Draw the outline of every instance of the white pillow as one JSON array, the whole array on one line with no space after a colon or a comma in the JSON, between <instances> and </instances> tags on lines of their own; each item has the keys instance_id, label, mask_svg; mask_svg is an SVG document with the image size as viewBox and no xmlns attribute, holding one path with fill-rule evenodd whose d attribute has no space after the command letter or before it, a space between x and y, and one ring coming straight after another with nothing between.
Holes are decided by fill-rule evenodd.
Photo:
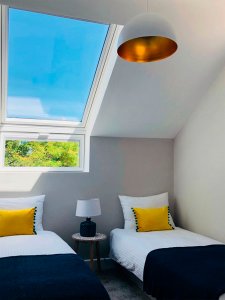
<instances>
[{"instance_id":1,"label":"white pillow","mask_svg":"<svg viewBox=\"0 0 225 300\"><path fill-rule=\"evenodd\" d=\"M43 204L45 197L45 195L42 195L38 196L29 197L13 198L0 198L0 209L9 209L13 210L27 208L31 208L36 207L37 209L35 221L35 231L38 231L43 230L42 222L43 208Z\"/></svg>"},{"instance_id":2,"label":"white pillow","mask_svg":"<svg viewBox=\"0 0 225 300\"><path fill-rule=\"evenodd\" d=\"M142 208L155 207L169 206L168 197L168 193L164 193L158 195L143 197L134 197L122 195L119 195L120 202L122 207L124 218L124 229L134 229L134 231L136 227L135 225L135 221L133 213L131 209L133 207L138 207ZM171 214L169 214L169 220L171 225L175 228L175 227Z\"/></svg>"}]
</instances>

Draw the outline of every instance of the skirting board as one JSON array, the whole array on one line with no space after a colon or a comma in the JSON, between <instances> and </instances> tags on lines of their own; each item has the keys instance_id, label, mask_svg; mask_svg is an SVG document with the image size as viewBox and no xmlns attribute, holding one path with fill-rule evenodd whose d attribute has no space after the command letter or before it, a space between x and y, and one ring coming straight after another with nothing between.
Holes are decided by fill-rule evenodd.
<instances>
[{"instance_id":1,"label":"skirting board","mask_svg":"<svg viewBox=\"0 0 225 300\"><path fill-rule=\"evenodd\" d=\"M111 258L107 258L108 257L104 258L100 258L101 264L101 266L103 270L107 270L112 268L116 268L116 262L114 262ZM90 263L90 259L85 259L84 261L88 263L88 264ZM97 260L95 257L94 260L93 258L95 264L96 264Z\"/></svg>"}]
</instances>

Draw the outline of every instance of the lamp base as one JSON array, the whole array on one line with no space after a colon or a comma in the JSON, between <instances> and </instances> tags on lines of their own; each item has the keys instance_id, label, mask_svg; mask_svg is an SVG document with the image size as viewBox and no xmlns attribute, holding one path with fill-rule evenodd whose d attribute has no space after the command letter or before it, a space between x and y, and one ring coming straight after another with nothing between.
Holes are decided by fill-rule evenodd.
<instances>
[{"instance_id":1,"label":"lamp base","mask_svg":"<svg viewBox=\"0 0 225 300\"><path fill-rule=\"evenodd\" d=\"M96 234L96 223L92 221L91 222L91 218L86 218L86 221L80 223L80 235L84 237L94 237Z\"/></svg>"}]
</instances>

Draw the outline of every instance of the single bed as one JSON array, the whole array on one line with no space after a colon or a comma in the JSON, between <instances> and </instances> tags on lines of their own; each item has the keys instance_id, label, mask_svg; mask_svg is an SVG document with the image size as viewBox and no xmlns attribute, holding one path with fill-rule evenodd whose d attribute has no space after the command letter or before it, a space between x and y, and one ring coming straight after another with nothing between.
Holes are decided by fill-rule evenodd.
<instances>
[{"instance_id":1,"label":"single bed","mask_svg":"<svg viewBox=\"0 0 225 300\"><path fill-rule=\"evenodd\" d=\"M109 299L107 292L96 276L91 272L89 268L77 254L55 233L48 231L38 231L36 235L25 235L0 237L0 280L1 300L25 300L44 299L49 300L54 299L97 299Z\"/></svg>"},{"instance_id":2,"label":"single bed","mask_svg":"<svg viewBox=\"0 0 225 300\"><path fill-rule=\"evenodd\" d=\"M212 239L189 231L176 227L175 230L158 231L146 232L137 232L132 229L115 229L111 231L110 238L110 254L111 258L131 272L143 282L143 274L145 263L146 258L149 252L154 250L163 248L180 247L202 246L218 244L222 244L217 241ZM225 300L225 293L219 297L219 300Z\"/></svg>"}]
</instances>

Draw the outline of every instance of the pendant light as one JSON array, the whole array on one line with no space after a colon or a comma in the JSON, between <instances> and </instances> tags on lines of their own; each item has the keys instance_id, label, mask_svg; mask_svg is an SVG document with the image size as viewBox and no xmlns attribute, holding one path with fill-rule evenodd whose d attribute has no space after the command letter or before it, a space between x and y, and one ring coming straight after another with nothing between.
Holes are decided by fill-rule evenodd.
<instances>
[{"instance_id":1,"label":"pendant light","mask_svg":"<svg viewBox=\"0 0 225 300\"><path fill-rule=\"evenodd\" d=\"M129 62L137 62L137 63L158 61L168 57L172 55L177 49L177 44L175 40L175 36L173 32L172 28L168 22L162 17L156 14L150 13L148 11L148 0L147 1L147 13L143 13L135 17L126 24L122 30L119 37L118 44L118 48L117 52L119 56Z\"/></svg>"}]
</instances>

